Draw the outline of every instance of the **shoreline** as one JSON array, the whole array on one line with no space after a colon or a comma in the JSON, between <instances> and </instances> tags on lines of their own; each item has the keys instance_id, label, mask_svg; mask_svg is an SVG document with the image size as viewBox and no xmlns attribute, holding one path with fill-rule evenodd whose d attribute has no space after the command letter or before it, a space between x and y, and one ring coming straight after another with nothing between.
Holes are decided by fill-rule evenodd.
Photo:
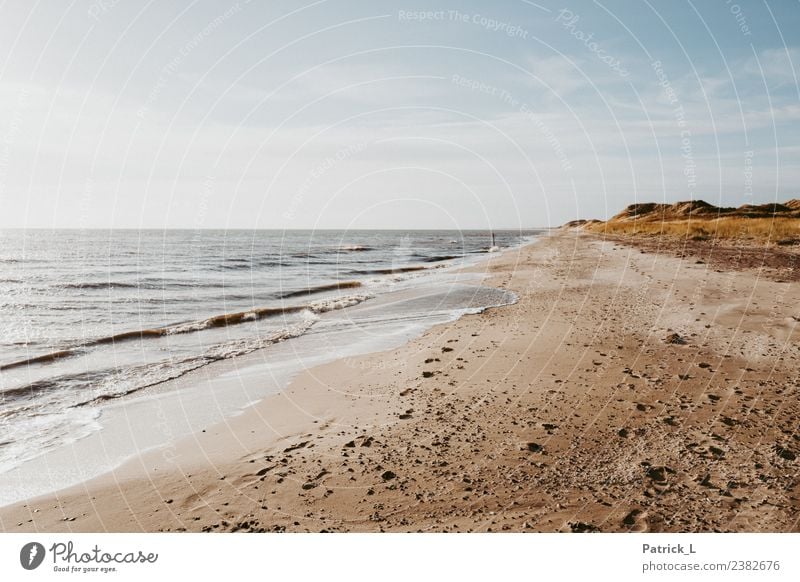
<instances>
[{"instance_id":1,"label":"shoreline","mask_svg":"<svg viewBox=\"0 0 800 582\"><path fill-rule=\"evenodd\" d=\"M49 490L0 504L0 510L28 500L51 496L104 483L117 474L128 474L130 465L143 456L171 456L171 451L181 447L177 443L189 440L217 425L223 425L246 412L260 401L280 395L305 368L313 368L335 361L383 351L401 345L439 324L432 322L423 322L419 331L416 323L400 331L379 327L372 330L372 338L355 330L318 341L302 335L287 342L279 342L266 349L212 363L137 391L135 396L122 398L104 407L102 427L27 461L0 477L0 485L13 488L16 483L31 490L30 481L41 480ZM365 307L373 311L407 297L423 297L426 291L443 285L481 289L486 277L484 266L493 256L488 255L469 257L459 264L430 268L429 276L445 275L448 281L421 278L421 283L372 298L368 305L357 305L353 313ZM195 409L199 406L220 405L224 408L199 424L176 416L176 409ZM523 247L538 242L541 234L530 240L504 249L493 257L516 253ZM69 482L57 487L51 487L52 475L63 475L66 469ZM352 341L353 347L342 349L328 342L335 339ZM147 422L149 435L143 436L130 425ZM82 461L80 469L70 476L73 464L78 465L78 458ZM246 390L237 389L236 384L247 383ZM44 488L40 484L32 486L35 491ZM180 428L169 423L178 419ZM164 433L161 437L151 437L152 433Z\"/></svg>"},{"instance_id":2,"label":"shoreline","mask_svg":"<svg viewBox=\"0 0 800 582\"><path fill-rule=\"evenodd\" d=\"M516 292L519 302L436 326L398 348L323 364L295 377L284 392L270 396L222 424L180 440L174 447L144 454L102 477L45 497L0 508L0 528L9 531L797 531L800 514L796 430L798 377L790 362L800 333L792 319L800 294L791 284L762 280L751 271L718 272L679 258L650 254L577 232L561 231L509 253L487 259L485 284ZM677 333L686 343L665 342L671 333Z\"/></svg>"}]
</instances>

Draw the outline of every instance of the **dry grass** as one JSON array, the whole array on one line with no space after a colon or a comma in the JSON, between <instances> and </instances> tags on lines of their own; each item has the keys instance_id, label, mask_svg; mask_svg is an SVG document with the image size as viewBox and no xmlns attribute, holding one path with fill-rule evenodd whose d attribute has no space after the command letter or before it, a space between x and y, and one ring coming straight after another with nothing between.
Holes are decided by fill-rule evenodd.
<instances>
[{"instance_id":1,"label":"dry grass","mask_svg":"<svg viewBox=\"0 0 800 582\"><path fill-rule=\"evenodd\" d=\"M699 240L706 239L752 239L763 243L784 244L800 240L800 219L784 217L766 218L721 217L717 218L692 218L660 221L646 220L637 220L611 221L587 225L586 230L600 233L637 235L662 235Z\"/></svg>"}]
</instances>

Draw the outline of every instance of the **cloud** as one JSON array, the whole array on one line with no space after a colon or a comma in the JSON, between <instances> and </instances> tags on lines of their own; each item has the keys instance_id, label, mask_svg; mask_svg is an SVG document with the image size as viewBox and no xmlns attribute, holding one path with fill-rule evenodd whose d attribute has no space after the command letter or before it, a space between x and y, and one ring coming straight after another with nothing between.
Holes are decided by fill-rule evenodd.
<instances>
[{"instance_id":1,"label":"cloud","mask_svg":"<svg viewBox=\"0 0 800 582\"><path fill-rule=\"evenodd\" d=\"M773 89L786 86L791 86L797 91L800 78L800 48L788 46L780 49L768 49L761 51L758 55L746 59L741 66L748 75L759 78L763 78L769 88Z\"/></svg>"},{"instance_id":2,"label":"cloud","mask_svg":"<svg viewBox=\"0 0 800 582\"><path fill-rule=\"evenodd\" d=\"M542 56L538 57L529 57L527 61L527 70L531 73L527 78L529 85L540 90L544 89L548 96L565 99L580 89L585 89L591 85L591 81L585 77L584 63L579 59L571 60L561 56Z\"/></svg>"}]
</instances>

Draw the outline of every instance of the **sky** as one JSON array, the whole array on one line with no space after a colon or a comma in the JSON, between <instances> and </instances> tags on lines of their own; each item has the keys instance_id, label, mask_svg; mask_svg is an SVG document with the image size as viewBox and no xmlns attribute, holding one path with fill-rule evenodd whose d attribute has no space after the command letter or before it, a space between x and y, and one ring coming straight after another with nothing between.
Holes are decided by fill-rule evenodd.
<instances>
[{"instance_id":1,"label":"sky","mask_svg":"<svg viewBox=\"0 0 800 582\"><path fill-rule=\"evenodd\" d=\"M633 202L702 199L718 205L735 206L800 198L800 1L633 1L509 0L490 2L307 0L250 1L8 0L0 3L0 228L396 228L518 228L555 226L576 218L607 218Z\"/></svg>"}]
</instances>

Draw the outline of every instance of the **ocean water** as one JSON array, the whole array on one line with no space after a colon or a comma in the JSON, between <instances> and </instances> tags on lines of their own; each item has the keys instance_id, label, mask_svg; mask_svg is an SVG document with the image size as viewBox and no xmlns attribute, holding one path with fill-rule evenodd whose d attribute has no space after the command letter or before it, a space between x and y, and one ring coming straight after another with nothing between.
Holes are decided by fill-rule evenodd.
<instances>
[{"instance_id":1,"label":"ocean water","mask_svg":"<svg viewBox=\"0 0 800 582\"><path fill-rule=\"evenodd\" d=\"M217 362L286 344L324 329L329 345L357 329L361 338L374 336L377 349L382 336L420 330L463 314L514 301L508 292L476 285L456 275L456 268L486 257L492 242L483 231L28 231L0 231L0 473L99 429L105 408L147 394L147 389ZM495 243L501 250L518 246L536 237L537 231L495 231Z\"/></svg>"}]
</instances>

